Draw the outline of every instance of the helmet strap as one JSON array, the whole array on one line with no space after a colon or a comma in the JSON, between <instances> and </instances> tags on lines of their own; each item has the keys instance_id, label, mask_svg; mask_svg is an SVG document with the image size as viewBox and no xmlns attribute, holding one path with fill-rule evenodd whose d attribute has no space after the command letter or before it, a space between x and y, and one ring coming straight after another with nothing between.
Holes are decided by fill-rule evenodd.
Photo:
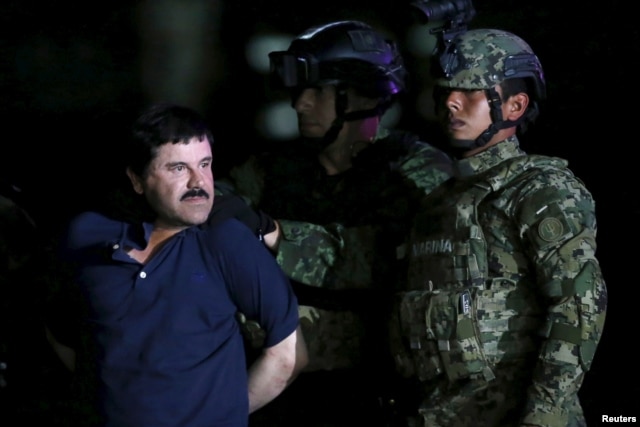
<instances>
[{"instance_id":1,"label":"helmet strap","mask_svg":"<svg viewBox=\"0 0 640 427\"><path fill-rule=\"evenodd\" d=\"M331 126L322 139L322 147L326 147L335 141L345 122L358 120L371 117L375 117L381 115L383 111L382 105L379 105L374 108L346 113L348 105L347 85L343 83L338 83L336 86L336 90L335 109L336 117Z\"/></svg>"},{"instance_id":2,"label":"helmet strap","mask_svg":"<svg viewBox=\"0 0 640 427\"><path fill-rule=\"evenodd\" d=\"M362 110L346 113L342 116L344 121L352 121L359 120L372 117L376 117L382 114L382 110L380 106L377 106L374 108L366 110Z\"/></svg>"},{"instance_id":3,"label":"helmet strap","mask_svg":"<svg viewBox=\"0 0 640 427\"><path fill-rule=\"evenodd\" d=\"M491 124L474 142L474 147L481 147L487 144L492 137L501 129L509 126L503 126L504 122L502 114L502 102L499 94L496 89L493 87L485 90L485 92L490 109Z\"/></svg>"},{"instance_id":4,"label":"helmet strap","mask_svg":"<svg viewBox=\"0 0 640 427\"><path fill-rule=\"evenodd\" d=\"M495 88L485 89L488 104L489 102L491 122L492 122L488 128L480 134L480 136L474 140L451 140L451 153L456 157L461 157L466 152L472 149L485 146L497 132L503 129L515 126L520 122L520 119L516 121L507 120L503 120L502 111L502 102L499 94Z\"/></svg>"},{"instance_id":5,"label":"helmet strap","mask_svg":"<svg viewBox=\"0 0 640 427\"><path fill-rule=\"evenodd\" d=\"M345 111L348 105L347 86L342 83L336 84L335 109L336 117L328 130L322 138L322 147L326 147L335 141L344 124L345 118Z\"/></svg>"}]
</instances>

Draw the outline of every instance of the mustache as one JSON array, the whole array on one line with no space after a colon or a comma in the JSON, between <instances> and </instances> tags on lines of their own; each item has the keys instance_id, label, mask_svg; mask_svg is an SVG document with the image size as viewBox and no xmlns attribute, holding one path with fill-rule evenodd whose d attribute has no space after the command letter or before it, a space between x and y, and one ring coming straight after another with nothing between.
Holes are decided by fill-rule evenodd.
<instances>
[{"instance_id":1,"label":"mustache","mask_svg":"<svg viewBox=\"0 0 640 427\"><path fill-rule=\"evenodd\" d=\"M193 189L191 190L190 190L184 194L183 195L180 200L184 200L188 198L201 197L208 199L211 197L209 195L205 190L201 189Z\"/></svg>"}]
</instances>

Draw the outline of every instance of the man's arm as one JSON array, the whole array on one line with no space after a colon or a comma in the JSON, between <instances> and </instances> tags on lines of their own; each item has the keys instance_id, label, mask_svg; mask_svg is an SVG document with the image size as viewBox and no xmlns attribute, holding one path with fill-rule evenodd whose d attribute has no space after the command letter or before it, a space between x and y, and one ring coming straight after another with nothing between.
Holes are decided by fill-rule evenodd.
<instances>
[{"instance_id":1,"label":"man's arm","mask_svg":"<svg viewBox=\"0 0 640 427\"><path fill-rule=\"evenodd\" d=\"M347 226L337 223L323 225L291 220L276 220L276 230L264 236L264 243L276 256L277 262L289 278L305 285L317 287L340 289L358 289L369 288L373 280L373 261L379 254L380 247L376 245L380 227L375 225Z\"/></svg>"},{"instance_id":2,"label":"man's arm","mask_svg":"<svg viewBox=\"0 0 640 427\"><path fill-rule=\"evenodd\" d=\"M368 289L374 280L375 260L387 258L391 260L395 259L397 247L402 243L409 223L423 197L431 192L452 176L452 163L445 153L426 143L417 142L409 146L407 153L397 158L391 166L390 177L385 188L379 188L379 199L380 209L376 210L370 220L357 224L347 224L338 222L315 224L295 219L277 219L275 230L264 235L264 241L268 248L276 254L278 262L289 278L306 285L334 289ZM389 252L381 254L381 249Z\"/></svg>"},{"instance_id":3,"label":"man's arm","mask_svg":"<svg viewBox=\"0 0 640 427\"><path fill-rule=\"evenodd\" d=\"M536 266L541 294L548 302L546 327L541 331L544 341L528 392L528 397L523 416L522 425L550 426L567 426L567 406L576 400L578 392L590 367L601 336L606 316L607 300L607 290L596 255L596 223L594 202L588 191L576 181L556 178L551 190L542 189L523 200L520 219L532 249L532 258Z\"/></svg>"},{"instance_id":4,"label":"man's arm","mask_svg":"<svg viewBox=\"0 0 640 427\"><path fill-rule=\"evenodd\" d=\"M250 413L254 412L267 404L280 394L297 376L308 363L307 347L299 325L294 332L274 346L265 348L262 353L249 368L248 388L249 396L249 409Z\"/></svg>"}]
</instances>

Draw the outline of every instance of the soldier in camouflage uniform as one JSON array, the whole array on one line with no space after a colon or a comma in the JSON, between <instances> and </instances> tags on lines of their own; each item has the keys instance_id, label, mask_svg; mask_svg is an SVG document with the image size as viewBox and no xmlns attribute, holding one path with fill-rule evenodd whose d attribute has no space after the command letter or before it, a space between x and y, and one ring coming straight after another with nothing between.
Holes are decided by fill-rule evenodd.
<instances>
[{"instance_id":1,"label":"soldier in camouflage uniform","mask_svg":"<svg viewBox=\"0 0 640 427\"><path fill-rule=\"evenodd\" d=\"M591 365L603 329L607 302L607 291L596 255L596 220L594 200L582 181L572 173L563 159L527 154L520 148L517 133L534 119L546 91L541 63L526 42L509 32L491 29L474 29L458 34L441 58L442 72L437 78L434 95L438 114L446 128L455 162L455 177L425 199L425 206L416 219L404 254L409 263L407 286L398 292L391 324L391 346L398 370L407 380L405 394L398 402L413 401L407 425L437 427L506 427L510 426L571 427L586 426L578 392Z\"/></svg>"},{"instance_id":2,"label":"soldier in camouflage uniform","mask_svg":"<svg viewBox=\"0 0 640 427\"><path fill-rule=\"evenodd\" d=\"M219 194L229 194L230 188L250 200L252 205L277 219L278 230L264 237L276 254L278 262L291 279L300 303L301 324L308 344L310 364L291 389L253 416L252 425L354 425L365 422L382 425L382 420L372 411L384 382L380 374L373 374L386 347L380 332L384 327L379 306L388 302L394 279L395 246L389 244L404 234L420 198L451 176L451 161L444 152L408 133L379 126L382 116L405 88L405 67L394 43L366 24L358 21L340 21L312 28L294 39L288 50L269 54L275 84L290 91L292 106L297 112L301 138L270 152L258 155L230 173L232 180L217 180ZM224 199L217 195L214 210L225 211ZM254 325L257 337L260 330Z\"/></svg>"}]
</instances>

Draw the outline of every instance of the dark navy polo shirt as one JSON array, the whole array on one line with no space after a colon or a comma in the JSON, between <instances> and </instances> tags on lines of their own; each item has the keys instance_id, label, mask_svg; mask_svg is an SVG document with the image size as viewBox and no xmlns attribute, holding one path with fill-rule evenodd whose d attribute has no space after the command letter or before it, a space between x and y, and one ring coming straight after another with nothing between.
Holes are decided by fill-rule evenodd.
<instances>
[{"instance_id":1,"label":"dark navy polo shirt","mask_svg":"<svg viewBox=\"0 0 640 427\"><path fill-rule=\"evenodd\" d=\"M89 324L97 345L97 373L100 385L99 398L108 426L155 427L235 427L248 425L248 397L246 360L242 338L236 318L238 310L259 322L266 331L266 346L275 345L294 331L298 324L297 301L285 276L270 253L245 225L232 218L206 229L193 227L174 235L145 266L129 257L125 248L145 248L152 224L132 225L109 219L96 213L84 213L72 220L66 246L73 261L79 262L77 281L87 303Z\"/></svg>"}]
</instances>

